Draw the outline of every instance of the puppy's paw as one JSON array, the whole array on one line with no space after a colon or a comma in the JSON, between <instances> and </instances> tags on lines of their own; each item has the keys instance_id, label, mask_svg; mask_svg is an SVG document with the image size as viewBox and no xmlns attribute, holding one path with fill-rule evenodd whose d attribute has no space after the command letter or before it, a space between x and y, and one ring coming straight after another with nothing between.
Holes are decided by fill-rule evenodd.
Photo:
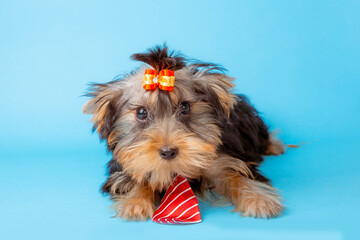
<instances>
[{"instance_id":1,"label":"puppy's paw","mask_svg":"<svg viewBox=\"0 0 360 240\"><path fill-rule=\"evenodd\" d=\"M267 198L262 196L258 196L257 198L251 199L248 200L243 212L243 216L259 218L270 218L280 216L284 208L283 207L280 201L276 199Z\"/></svg>"},{"instance_id":2,"label":"puppy's paw","mask_svg":"<svg viewBox=\"0 0 360 240\"><path fill-rule=\"evenodd\" d=\"M155 210L155 208L154 204L150 201L146 199L136 199L132 198L134 199L127 199L120 202L116 202L113 206L116 212L116 217L119 217L125 220L136 221L145 221L153 216L153 214Z\"/></svg>"},{"instance_id":3,"label":"puppy's paw","mask_svg":"<svg viewBox=\"0 0 360 240\"><path fill-rule=\"evenodd\" d=\"M282 204L280 195L276 192L277 190L272 187L268 185L263 183L257 182L253 189L249 191L245 191L239 199L240 203L234 205L236 205L235 211L242 212L242 216L260 218L269 218L276 217L282 214L284 208Z\"/></svg>"}]
</instances>

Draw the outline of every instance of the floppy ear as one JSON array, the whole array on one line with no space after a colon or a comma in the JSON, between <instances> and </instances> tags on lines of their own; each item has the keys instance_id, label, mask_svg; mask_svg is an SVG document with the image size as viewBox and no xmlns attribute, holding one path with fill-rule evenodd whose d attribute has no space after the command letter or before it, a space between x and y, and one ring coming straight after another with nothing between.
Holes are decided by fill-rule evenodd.
<instances>
[{"instance_id":1,"label":"floppy ear","mask_svg":"<svg viewBox=\"0 0 360 240\"><path fill-rule=\"evenodd\" d=\"M85 95L92 97L92 99L88 100L84 105L82 109L84 114L92 114L93 118L90 120L94 122L93 130L97 130L100 135L100 138L103 139L107 138L113 129L116 119L119 117L122 107L120 103L121 99L122 91L120 88L116 87L115 82L111 82L106 84L93 84L90 89L90 91Z\"/></svg>"},{"instance_id":2,"label":"floppy ear","mask_svg":"<svg viewBox=\"0 0 360 240\"><path fill-rule=\"evenodd\" d=\"M232 110L236 101L236 95L231 92L231 91L234 86L233 82L232 84L233 78L228 77L224 74L216 73L207 73L198 78L194 82L194 89L196 94L202 96L203 101L208 102L215 112L219 120L222 121L228 118L231 110Z\"/></svg>"}]
</instances>

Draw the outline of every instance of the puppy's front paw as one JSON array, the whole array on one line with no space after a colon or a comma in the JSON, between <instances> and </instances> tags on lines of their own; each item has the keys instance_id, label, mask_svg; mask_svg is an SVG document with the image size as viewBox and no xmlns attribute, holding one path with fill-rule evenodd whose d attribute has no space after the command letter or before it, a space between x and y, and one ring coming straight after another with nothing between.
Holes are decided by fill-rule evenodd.
<instances>
[{"instance_id":1,"label":"puppy's front paw","mask_svg":"<svg viewBox=\"0 0 360 240\"><path fill-rule=\"evenodd\" d=\"M258 196L247 200L246 206L244 208L243 212L243 216L266 218L276 217L280 215L284 209L280 201L277 199L268 198L263 196Z\"/></svg>"},{"instance_id":2,"label":"puppy's front paw","mask_svg":"<svg viewBox=\"0 0 360 240\"><path fill-rule=\"evenodd\" d=\"M155 207L153 203L150 201L146 199L125 199L127 200L123 200L120 204L119 202L115 203L113 207L115 208L116 212L117 212L116 217L120 217L125 220L136 221L145 221L153 216L154 210L155 212Z\"/></svg>"},{"instance_id":3,"label":"puppy's front paw","mask_svg":"<svg viewBox=\"0 0 360 240\"><path fill-rule=\"evenodd\" d=\"M261 218L270 218L279 216L283 212L284 208L282 204L280 195L277 194L276 190L270 186L263 183L257 182L256 186L253 186L253 189L250 191L246 191L240 195L242 196L239 200L238 204L234 204L236 205L235 211L243 212L242 216Z\"/></svg>"}]
</instances>

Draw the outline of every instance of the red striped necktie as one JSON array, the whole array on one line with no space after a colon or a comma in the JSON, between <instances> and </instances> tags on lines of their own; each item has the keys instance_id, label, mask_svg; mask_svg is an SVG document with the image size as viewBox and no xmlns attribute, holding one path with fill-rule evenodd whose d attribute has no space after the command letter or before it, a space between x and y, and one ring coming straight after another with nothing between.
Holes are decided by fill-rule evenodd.
<instances>
[{"instance_id":1,"label":"red striped necktie","mask_svg":"<svg viewBox=\"0 0 360 240\"><path fill-rule=\"evenodd\" d=\"M170 224L188 224L197 223L201 222L201 218L196 198L188 182L185 178L181 176L177 176L174 181L172 185L168 189L159 206L156 210L152 218L153 222L159 223Z\"/></svg>"}]
</instances>

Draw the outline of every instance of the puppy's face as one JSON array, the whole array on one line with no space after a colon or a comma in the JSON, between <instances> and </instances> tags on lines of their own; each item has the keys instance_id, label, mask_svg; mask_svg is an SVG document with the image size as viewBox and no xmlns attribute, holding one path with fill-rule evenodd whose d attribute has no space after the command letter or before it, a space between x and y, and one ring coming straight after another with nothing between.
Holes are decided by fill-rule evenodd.
<instances>
[{"instance_id":1,"label":"puppy's face","mask_svg":"<svg viewBox=\"0 0 360 240\"><path fill-rule=\"evenodd\" d=\"M175 83L174 90L170 92L157 89L150 91L143 90L142 83L144 68L121 79L105 84L95 84L89 95L93 97L82 107L85 113L93 114L94 129L98 131L102 139L106 139L108 147L121 165L124 171L137 181L150 183L151 188L161 190L169 185L176 173L188 178L195 178L201 175L202 171L208 167L216 156L217 145L221 144L221 132L219 125L227 116L234 103L234 96L228 91L232 88L231 79L222 74L208 72L196 65L190 65L175 72Z\"/></svg>"}]
</instances>

